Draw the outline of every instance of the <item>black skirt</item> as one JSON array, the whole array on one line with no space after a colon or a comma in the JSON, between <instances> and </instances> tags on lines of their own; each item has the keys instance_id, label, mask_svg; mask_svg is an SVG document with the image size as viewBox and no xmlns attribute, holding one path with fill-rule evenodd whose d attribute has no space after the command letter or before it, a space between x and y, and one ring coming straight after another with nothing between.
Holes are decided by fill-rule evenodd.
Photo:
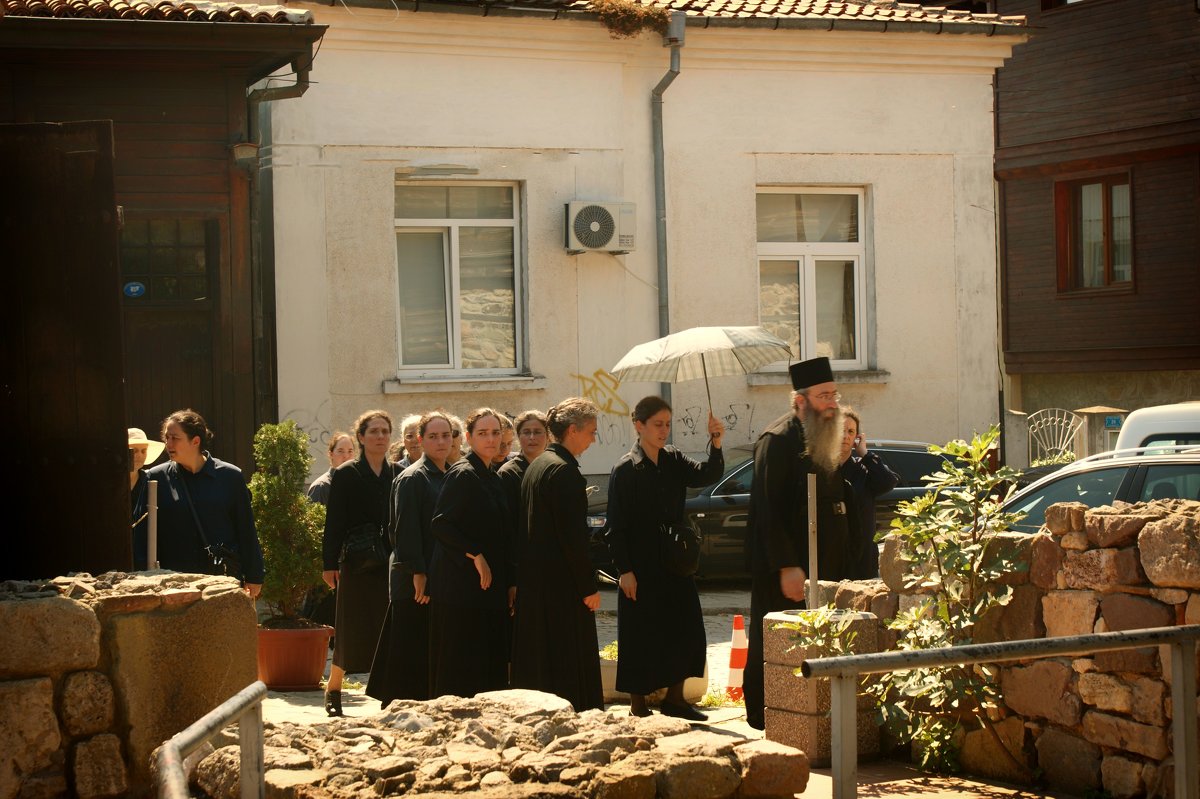
<instances>
[{"instance_id":1,"label":"black skirt","mask_svg":"<svg viewBox=\"0 0 1200 799\"><path fill-rule=\"evenodd\" d=\"M386 564L376 570L356 573L342 573L338 582L335 618L335 645L332 663L349 673L364 673L370 670L388 605L388 570Z\"/></svg>"}]
</instances>

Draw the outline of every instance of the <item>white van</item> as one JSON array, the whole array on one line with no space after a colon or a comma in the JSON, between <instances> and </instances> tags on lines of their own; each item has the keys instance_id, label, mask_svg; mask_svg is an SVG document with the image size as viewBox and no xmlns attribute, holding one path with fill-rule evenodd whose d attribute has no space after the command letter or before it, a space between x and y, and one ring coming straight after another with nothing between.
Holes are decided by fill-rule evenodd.
<instances>
[{"instance_id":1,"label":"white van","mask_svg":"<svg viewBox=\"0 0 1200 799\"><path fill-rule=\"evenodd\" d=\"M1125 420L1118 434L1115 449L1139 448L1160 445L1200 445L1200 400L1174 404L1148 407L1132 411Z\"/></svg>"}]
</instances>

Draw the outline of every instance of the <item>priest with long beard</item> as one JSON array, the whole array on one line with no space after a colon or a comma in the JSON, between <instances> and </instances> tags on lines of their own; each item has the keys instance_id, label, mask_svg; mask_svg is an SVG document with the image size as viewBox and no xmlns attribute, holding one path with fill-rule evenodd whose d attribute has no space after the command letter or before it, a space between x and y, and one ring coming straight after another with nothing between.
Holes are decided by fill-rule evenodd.
<instances>
[{"instance_id":1,"label":"priest with long beard","mask_svg":"<svg viewBox=\"0 0 1200 799\"><path fill-rule=\"evenodd\" d=\"M789 366L792 385L791 410L768 427L756 442L749 514L748 541L752 579L751 616L748 631L748 659L743 678L748 723L759 730L765 728L764 705L762 620L765 613L804 606L809 567L807 474L817 474L817 498L818 576L826 581L847 578L847 548L851 541L843 479L840 474L843 421L839 405L840 398L828 358L820 357Z\"/></svg>"}]
</instances>

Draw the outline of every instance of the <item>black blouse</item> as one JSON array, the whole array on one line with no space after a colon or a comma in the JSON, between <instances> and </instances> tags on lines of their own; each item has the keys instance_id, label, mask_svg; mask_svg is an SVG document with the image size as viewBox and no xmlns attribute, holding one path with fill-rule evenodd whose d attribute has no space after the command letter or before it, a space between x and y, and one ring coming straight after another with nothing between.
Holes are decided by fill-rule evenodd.
<instances>
[{"instance_id":1,"label":"black blouse","mask_svg":"<svg viewBox=\"0 0 1200 799\"><path fill-rule=\"evenodd\" d=\"M510 549L512 516L509 510L501 478L473 452L449 467L436 506L432 526L435 543L430 573L430 596L433 601L468 606L508 601L505 596L495 597L516 583ZM474 555L484 553L492 574L491 588L485 592L480 589L478 572L468 554Z\"/></svg>"},{"instance_id":2,"label":"black blouse","mask_svg":"<svg viewBox=\"0 0 1200 799\"><path fill-rule=\"evenodd\" d=\"M347 531L365 524L375 524L381 531L388 518L388 502L391 486L397 473L396 466L385 459L378 476L371 468L364 455L360 454L356 459L343 464L333 471L329 494L323 542L324 570L338 570L341 551Z\"/></svg>"}]
</instances>

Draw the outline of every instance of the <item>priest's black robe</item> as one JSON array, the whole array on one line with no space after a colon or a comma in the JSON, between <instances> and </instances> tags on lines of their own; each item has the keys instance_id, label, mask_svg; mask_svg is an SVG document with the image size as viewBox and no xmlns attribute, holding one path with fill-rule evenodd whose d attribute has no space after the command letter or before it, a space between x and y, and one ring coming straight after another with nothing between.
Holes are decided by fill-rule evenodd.
<instances>
[{"instance_id":1,"label":"priest's black robe","mask_svg":"<svg viewBox=\"0 0 1200 799\"><path fill-rule=\"evenodd\" d=\"M576 459L562 444L554 443L528 466L521 484L520 528L521 554L517 569L517 594L512 663L514 687L550 692L569 701L577 712L604 706L594 614L582 601L599 590L589 556L586 483Z\"/></svg>"}]
</instances>

